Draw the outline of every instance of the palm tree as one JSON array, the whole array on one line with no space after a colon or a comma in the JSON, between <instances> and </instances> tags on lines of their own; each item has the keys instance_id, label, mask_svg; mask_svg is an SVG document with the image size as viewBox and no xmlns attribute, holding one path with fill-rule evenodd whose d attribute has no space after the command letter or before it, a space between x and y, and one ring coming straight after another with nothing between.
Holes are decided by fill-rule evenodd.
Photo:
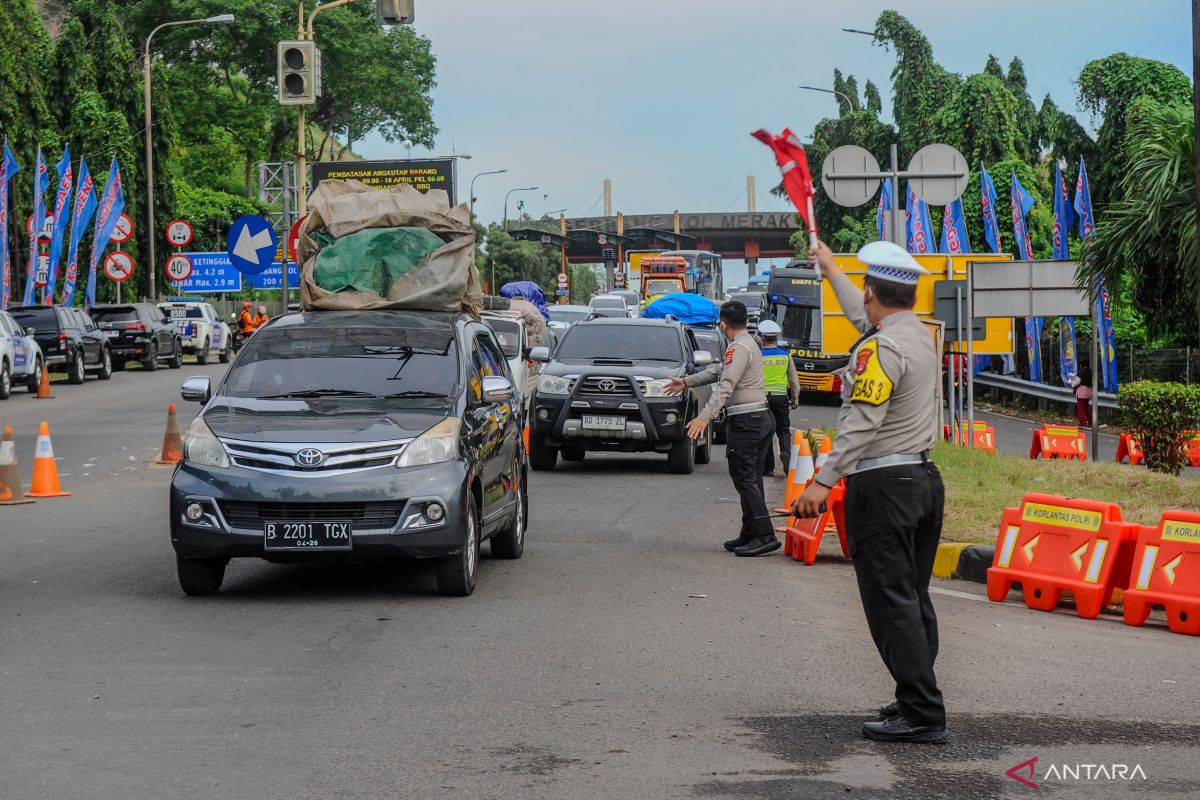
<instances>
[{"instance_id":1,"label":"palm tree","mask_svg":"<svg viewBox=\"0 0 1200 800\"><path fill-rule=\"evenodd\" d=\"M1095 238L1086 260L1087 272L1099 271L1111 287L1120 286L1123 275L1131 275L1135 301L1146 315L1147 326L1152 332L1194 342L1200 334L1200 285L1197 268L1194 117L1192 105L1168 104L1144 98L1133 107L1123 146L1124 175L1115 201L1107 206L1096 225Z\"/></svg>"}]
</instances>

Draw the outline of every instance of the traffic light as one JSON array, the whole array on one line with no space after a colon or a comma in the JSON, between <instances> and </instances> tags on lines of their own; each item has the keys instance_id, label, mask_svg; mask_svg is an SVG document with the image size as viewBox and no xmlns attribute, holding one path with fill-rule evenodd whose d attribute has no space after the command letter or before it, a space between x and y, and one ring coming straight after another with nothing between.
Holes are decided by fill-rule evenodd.
<instances>
[{"instance_id":1,"label":"traffic light","mask_svg":"<svg viewBox=\"0 0 1200 800\"><path fill-rule=\"evenodd\" d=\"M321 54L315 43L310 40L281 41L278 46L278 97L281 105L311 105L322 95L322 84Z\"/></svg>"},{"instance_id":2,"label":"traffic light","mask_svg":"<svg viewBox=\"0 0 1200 800\"><path fill-rule=\"evenodd\" d=\"M405 25L413 23L415 15L414 0L377 0L377 18L380 25Z\"/></svg>"}]
</instances>

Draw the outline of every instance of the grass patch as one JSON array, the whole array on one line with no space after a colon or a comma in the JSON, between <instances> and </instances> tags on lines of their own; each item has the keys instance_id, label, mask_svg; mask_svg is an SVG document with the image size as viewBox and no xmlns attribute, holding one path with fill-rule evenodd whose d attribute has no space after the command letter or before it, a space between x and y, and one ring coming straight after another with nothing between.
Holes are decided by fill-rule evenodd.
<instances>
[{"instance_id":1,"label":"grass patch","mask_svg":"<svg viewBox=\"0 0 1200 800\"><path fill-rule=\"evenodd\" d=\"M1157 524L1164 510L1200 511L1200 481L1152 473L1144 468L1108 463L1065 461L1036 461L1011 454L989 454L939 442L934 451L934 458L946 486L945 516L942 540L950 542L995 543L1003 508L1018 506L1024 494L1033 492L1113 502L1120 506L1125 519L1147 525Z\"/></svg>"}]
</instances>

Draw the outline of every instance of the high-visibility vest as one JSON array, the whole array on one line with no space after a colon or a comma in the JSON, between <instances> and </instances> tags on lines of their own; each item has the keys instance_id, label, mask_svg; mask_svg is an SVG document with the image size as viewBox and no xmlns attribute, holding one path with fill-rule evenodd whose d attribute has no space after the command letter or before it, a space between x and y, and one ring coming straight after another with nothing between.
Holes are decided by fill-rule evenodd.
<instances>
[{"instance_id":1,"label":"high-visibility vest","mask_svg":"<svg viewBox=\"0 0 1200 800\"><path fill-rule=\"evenodd\" d=\"M764 379L764 387L767 394L788 394L788 362L791 357L787 350L778 347L762 349L762 356Z\"/></svg>"}]
</instances>

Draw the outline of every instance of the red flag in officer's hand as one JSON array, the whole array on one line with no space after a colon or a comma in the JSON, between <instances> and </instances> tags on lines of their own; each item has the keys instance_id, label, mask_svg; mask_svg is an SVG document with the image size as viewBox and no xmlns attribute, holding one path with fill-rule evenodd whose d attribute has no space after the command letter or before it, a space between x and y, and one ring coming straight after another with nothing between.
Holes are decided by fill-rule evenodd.
<instances>
[{"instance_id":1,"label":"red flag in officer's hand","mask_svg":"<svg viewBox=\"0 0 1200 800\"><path fill-rule=\"evenodd\" d=\"M779 136L774 136L762 129L750 134L770 147L774 153L782 174L784 186L789 197L804 220L810 236L810 249L816 250L817 229L813 204L814 192L812 178L804 146L789 128L785 128Z\"/></svg>"}]
</instances>

